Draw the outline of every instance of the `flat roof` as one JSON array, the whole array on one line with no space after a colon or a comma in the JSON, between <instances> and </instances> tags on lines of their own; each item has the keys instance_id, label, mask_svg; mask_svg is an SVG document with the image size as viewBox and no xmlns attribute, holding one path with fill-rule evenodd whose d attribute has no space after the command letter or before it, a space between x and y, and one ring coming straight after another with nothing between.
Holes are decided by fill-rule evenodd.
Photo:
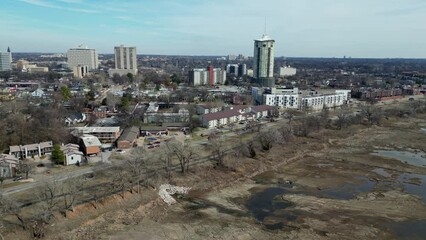
<instances>
[{"instance_id":1,"label":"flat roof","mask_svg":"<svg viewBox=\"0 0 426 240\"><path fill-rule=\"evenodd\" d=\"M75 127L74 129L80 132L85 133L105 133L118 132L120 131L120 127Z\"/></svg>"},{"instance_id":2,"label":"flat roof","mask_svg":"<svg viewBox=\"0 0 426 240\"><path fill-rule=\"evenodd\" d=\"M83 142L86 147L97 146L101 147L100 146L102 145L98 138L94 136L90 135L85 135L81 137L81 138Z\"/></svg>"}]
</instances>

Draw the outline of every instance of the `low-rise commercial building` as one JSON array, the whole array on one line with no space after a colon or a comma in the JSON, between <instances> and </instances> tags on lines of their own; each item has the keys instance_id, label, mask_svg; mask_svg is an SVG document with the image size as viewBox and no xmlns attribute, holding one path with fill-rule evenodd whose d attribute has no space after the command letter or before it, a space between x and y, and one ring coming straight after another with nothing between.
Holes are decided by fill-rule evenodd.
<instances>
[{"instance_id":1,"label":"low-rise commercial building","mask_svg":"<svg viewBox=\"0 0 426 240\"><path fill-rule=\"evenodd\" d=\"M84 135L80 137L83 150L86 155L96 155L100 153L102 144L97 137L90 135Z\"/></svg>"},{"instance_id":2,"label":"low-rise commercial building","mask_svg":"<svg viewBox=\"0 0 426 240\"><path fill-rule=\"evenodd\" d=\"M75 127L73 132L72 132L74 136L79 136L87 134L90 135L97 137L101 143L106 144L110 144L115 143L115 142L118 138L120 135L120 127Z\"/></svg>"},{"instance_id":3,"label":"low-rise commercial building","mask_svg":"<svg viewBox=\"0 0 426 240\"><path fill-rule=\"evenodd\" d=\"M140 131L139 127L137 127L133 126L133 127L125 129L123 133L119 138L117 141L117 147L121 149L128 149L134 146L139 136L140 132Z\"/></svg>"}]
</instances>

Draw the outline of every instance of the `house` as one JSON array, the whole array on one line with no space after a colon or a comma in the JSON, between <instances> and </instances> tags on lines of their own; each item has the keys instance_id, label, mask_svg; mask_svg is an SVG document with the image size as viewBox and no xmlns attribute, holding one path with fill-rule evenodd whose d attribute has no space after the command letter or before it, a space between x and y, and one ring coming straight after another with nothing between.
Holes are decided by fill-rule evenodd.
<instances>
[{"instance_id":1,"label":"house","mask_svg":"<svg viewBox=\"0 0 426 240\"><path fill-rule=\"evenodd\" d=\"M69 116L65 119L65 123L68 125L71 125L84 122L87 119L86 114L82 113L75 113Z\"/></svg>"},{"instance_id":2,"label":"house","mask_svg":"<svg viewBox=\"0 0 426 240\"><path fill-rule=\"evenodd\" d=\"M138 127L132 126L134 127L128 128L127 128L119 138L117 141L117 147L121 149L127 149L132 147L135 143L138 137L139 137L140 131Z\"/></svg>"},{"instance_id":3,"label":"house","mask_svg":"<svg viewBox=\"0 0 426 240\"><path fill-rule=\"evenodd\" d=\"M17 170L19 166L20 160L13 155L4 154L0 154L0 177L7 178L15 177L16 175Z\"/></svg>"},{"instance_id":4,"label":"house","mask_svg":"<svg viewBox=\"0 0 426 240\"><path fill-rule=\"evenodd\" d=\"M41 98L45 96L45 92L41 89L39 88L37 89L30 94L33 98L34 97Z\"/></svg>"},{"instance_id":5,"label":"house","mask_svg":"<svg viewBox=\"0 0 426 240\"><path fill-rule=\"evenodd\" d=\"M80 137L81 138L81 142L83 149L84 153L87 155L96 155L100 153L101 151L101 147L102 145L98 138L92 135L87 135L87 134Z\"/></svg>"},{"instance_id":6,"label":"house","mask_svg":"<svg viewBox=\"0 0 426 240\"><path fill-rule=\"evenodd\" d=\"M106 107L100 107L102 108L97 108L93 110L92 114L97 118L106 118L108 113L108 108Z\"/></svg>"},{"instance_id":7,"label":"house","mask_svg":"<svg viewBox=\"0 0 426 240\"><path fill-rule=\"evenodd\" d=\"M64 165L66 166L70 165L74 165L82 162L84 155L80 150L79 152L79 145L73 144L67 144L61 146L61 151L63 151L65 158Z\"/></svg>"},{"instance_id":8,"label":"house","mask_svg":"<svg viewBox=\"0 0 426 240\"><path fill-rule=\"evenodd\" d=\"M53 144L52 140L47 142L43 142L35 144L22 145L10 146L9 149L9 154L13 155L17 158L19 159L23 159L31 157L34 158L35 156L40 157L51 153L53 149Z\"/></svg>"}]
</instances>

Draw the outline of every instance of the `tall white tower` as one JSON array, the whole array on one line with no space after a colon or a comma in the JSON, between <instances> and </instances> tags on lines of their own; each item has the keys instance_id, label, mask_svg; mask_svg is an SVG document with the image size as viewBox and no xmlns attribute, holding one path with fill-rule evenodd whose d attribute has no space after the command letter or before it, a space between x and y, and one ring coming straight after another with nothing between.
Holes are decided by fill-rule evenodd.
<instances>
[{"instance_id":1,"label":"tall white tower","mask_svg":"<svg viewBox=\"0 0 426 240\"><path fill-rule=\"evenodd\" d=\"M114 69L110 69L109 72L110 76L113 76L115 74L119 74L120 76L129 74L130 73L134 75L138 74L137 60L137 56L136 47L126 47L122 45L121 46L117 46L114 48L115 60L115 67Z\"/></svg>"},{"instance_id":2,"label":"tall white tower","mask_svg":"<svg viewBox=\"0 0 426 240\"><path fill-rule=\"evenodd\" d=\"M253 72L253 76L261 85L266 86L274 86L275 82L273 77L274 69L274 48L275 40L271 39L265 33L261 39L254 40L254 53Z\"/></svg>"},{"instance_id":3,"label":"tall white tower","mask_svg":"<svg viewBox=\"0 0 426 240\"><path fill-rule=\"evenodd\" d=\"M87 47L81 45L76 48L72 48L67 51L67 54L68 64L71 69L75 68L73 67L84 66L88 66L89 70L93 70L98 68L99 64L98 57L98 55L95 49L90 49Z\"/></svg>"},{"instance_id":4,"label":"tall white tower","mask_svg":"<svg viewBox=\"0 0 426 240\"><path fill-rule=\"evenodd\" d=\"M115 69L133 69L131 70L137 69L137 68L136 47L124 47L122 44L121 46L117 46L114 48L115 56Z\"/></svg>"},{"instance_id":5,"label":"tall white tower","mask_svg":"<svg viewBox=\"0 0 426 240\"><path fill-rule=\"evenodd\" d=\"M0 71L9 71L11 70L12 54L9 47L8 46L7 52L4 53L0 52Z\"/></svg>"}]
</instances>

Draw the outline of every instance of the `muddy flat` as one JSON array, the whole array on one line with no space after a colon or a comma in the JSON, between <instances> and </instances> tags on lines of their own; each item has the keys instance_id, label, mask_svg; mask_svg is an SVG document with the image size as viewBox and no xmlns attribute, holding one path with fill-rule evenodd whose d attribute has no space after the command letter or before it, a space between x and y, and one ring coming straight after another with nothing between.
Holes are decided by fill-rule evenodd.
<instances>
[{"instance_id":1,"label":"muddy flat","mask_svg":"<svg viewBox=\"0 0 426 240\"><path fill-rule=\"evenodd\" d=\"M418 164L410 164L387 155L383 156L376 154L378 149L390 150L396 157L403 155L406 159L412 156L406 152L413 152L413 161L419 162L426 147L426 134L413 126L425 124L421 117L408 122L390 121L383 125L368 128L357 126L342 131L324 130L307 138L298 139L286 146L277 146L257 161L263 161L260 173L244 179L228 179L230 182L222 187L213 187L208 190L191 194L179 200L178 204L157 211L167 211L165 215L156 221L147 220L127 231L107 236L113 239L133 238L146 239L422 239L426 237L424 229L426 217L425 179L426 169ZM258 163L248 160L245 167L241 167L240 171L247 171ZM295 150L294 145L300 146Z\"/></svg>"}]
</instances>

